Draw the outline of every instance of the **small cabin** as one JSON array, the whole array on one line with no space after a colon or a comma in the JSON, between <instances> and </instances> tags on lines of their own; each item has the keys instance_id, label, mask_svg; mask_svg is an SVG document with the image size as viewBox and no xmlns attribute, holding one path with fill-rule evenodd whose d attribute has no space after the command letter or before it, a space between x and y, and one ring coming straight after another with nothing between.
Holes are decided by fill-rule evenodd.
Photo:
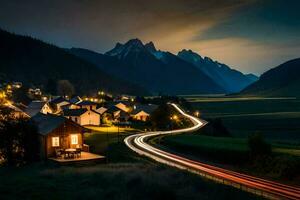
<instances>
[{"instance_id":1,"label":"small cabin","mask_svg":"<svg viewBox=\"0 0 300 200\"><path fill-rule=\"evenodd\" d=\"M96 110L96 109L98 105L96 102L86 101L82 101L79 103L77 103L77 105L84 109L91 110Z\"/></svg>"},{"instance_id":2,"label":"small cabin","mask_svg":"<svg viewBox=\"0 0 300 200\"><path fill-rule=\"evenodd\" d=\"M82 126L87 125L99 126L101 117L100 114L93 110L89 110L85 108L80 108L82 109L69 109L63 110L63 115L67 118Z\"/></svg>"},{"instance_id":3,"label":"small cabin","mask_svg":"<svg viewBox=\"0 0 300 200\"><path fill-rule=\"evenodd\" d=\"M47 114L48 113L53 113L53 109L51 107L48 102L42 101L32 101L25 110L26 113L31 117L39 113Z\"/></svg>"},{"instance_id":4,"label":"small cabin","mask_svg":"<svg viewBox=\"0 0 300 200\"><path fill-rule=\"evenodd\" d=\"M76 123L64 117L50 114L45 114L39 113L30 119L34 121L38 128L40 145L40 152L39 152L41 159L45 159L56 156L56 151L59 149L80 149L87 150L84 147L84 139L83 134L88 130Z\"/></svg>"},{"instance_id":5,"label":"small cabin","mask_svg":"<svg viewBox=\"0 0 300 200\"><path fill-rule=\"evenodd\" d=\"M142 121L146 121L149 120L149 119L151 115L158 107L159 106L151 104L147 104L145 105L136 105L133 107L133 111L131 113L131 117L136 120Z\"/></svg>"}]
</instances>

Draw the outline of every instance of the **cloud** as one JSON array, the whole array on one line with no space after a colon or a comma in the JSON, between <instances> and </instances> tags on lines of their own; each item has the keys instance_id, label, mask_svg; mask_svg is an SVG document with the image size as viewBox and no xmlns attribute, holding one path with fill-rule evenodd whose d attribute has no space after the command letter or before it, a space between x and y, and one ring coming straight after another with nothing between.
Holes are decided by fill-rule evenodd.
<instances>
[{"instance_id":1,"label":"cloud","mask_svg":"<svg viewBox=\"0 0 300 200\"><path fill-rule=\"evenodd\" d=\"M0 27L17 33L30 35L63 47L81 47L90 49L100 52L105 52L114 46L116 42L124 42L129 39L137 37L145 41L154 41L159 49L168 50L174 53L184 48L189 48L197 51L202 55L208 56L235 67L243 71L261 73L268 67L279 63L286 59L294 57L299 49L299 38L300 34L299 23L299 5L297 1L269 0L154 0L63 0L29 0L25 1L13 0L8 0L0 2Z\"/></svg>"}]
</instances>

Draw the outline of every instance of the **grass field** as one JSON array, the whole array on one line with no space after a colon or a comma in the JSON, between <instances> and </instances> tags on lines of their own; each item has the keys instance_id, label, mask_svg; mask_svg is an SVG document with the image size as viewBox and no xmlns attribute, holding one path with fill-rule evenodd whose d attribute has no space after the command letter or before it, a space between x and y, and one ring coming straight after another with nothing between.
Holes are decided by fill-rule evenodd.
<instances>
[{"instance_id":1,"label":"grass field","mask_svg":"<svg viewBox=\"0 0 300 200\"><path fill-rule=\"evenodd\" d=\"M59 166L48 163L37 163L18 168L12 168L4 167L0 168L0 193L1 200L13 199L92 199L130 200L141 199L150 200L155 199L159 200L172 199L230 199L260 199L259 197L228 186L218 184L195 175L173 168L161 165L138 155L125 146L123 142L124 136L129 133L124 133L119 136L115 131L107 135L97 131L86 135L86 143L90 145L92 152L107 156L108 164L79 165L67 166Z\"/></svg>"},{"instance_id":2,"label":"grass field","mask_svg":"<svg viewBox=\"0 0 300 200\"><path fill-rule=\"evenodd\" d=\"M200 111L201 117L206 118L221 118L225 125L234 137L246 137L250 134L256 133L260 133L270 140L276 140L281 142L292 143L296 145L300 145L300 99L290 98L258 98L260 97L244 98L240 97L234 98L214 97L216 98L198 97L199 98L193 97L193 100L190 99L193 108Z\"/></svg>"},{"instance_id":3,"label":"grass field","mask_svg":"<svg viewBox=\"0 0 300 200\"><path fill-rule=\"evenodd\" d=\"M198 160L234 170L253 175L276 180L299 186L300 177L300 173L299 169L300 165L300 146L296 147L294 145L272 144L272 155L260 157L254 159L250 156L246 138L217 137L211 136L205 136L198 133L193 133L191 134L182 134L163 137L159 144L171 151L179 152L192 159Z\"/></svg>"},{"instance_id":4,"label":"grass field","mask_svg":"<svg viewBox=\"0 0 300 200\"><path fill-rule=\"evenodd\" d=\"M180 135L172 136L166 138L167 142L172 143L175 145L185 145L192 148L205 149L212 151L220 151L218 152L227 151L234 151L247 153L248 150L247 139L243 138L218 137L200 135L198 134L182 134ZM300 146L296 147L292 145L274 144L272 144L272 148L274 153L282 154L286 154L300 157Z\"/></svg>"}]
</instances>

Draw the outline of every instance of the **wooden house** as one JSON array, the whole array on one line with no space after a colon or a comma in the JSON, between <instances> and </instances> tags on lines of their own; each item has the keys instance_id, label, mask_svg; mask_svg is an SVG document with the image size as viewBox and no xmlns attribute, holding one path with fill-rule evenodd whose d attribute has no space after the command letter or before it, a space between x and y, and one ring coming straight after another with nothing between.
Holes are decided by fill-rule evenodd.
<instances>
[{"instance_id":1,"label":"wooden house","mask_svg":"<svg viewBox=\"0 0 300 200\"><path fill-rule=\"evenodd\" d=\"M98 105L96 102L88 101L82 101L76 104L77 105L81 107L81 108L89 110L96 110Z\"/></svg>"},{"instance_id":2,"label":"wooden house","mask_svg":"<svg viewBox=\"0 0 300 200\"><path fill-rule=\"evenodd\" d=\"M128 113L129 112L130 112L132 108L130 103L126 101L118 101L120 102L116 102L115 106L121 110Z\"/></svg>"},{"instance_id":3,"label":"wooden house","mask_svg":"<svg viewBox=\"0 0 300 200\"><path fill-rule=\"evenodd\" d=\"M26 113L31 117L39 113L47 114L48 113L53 113L53 110L48 102L40 101L32 101L27 107L25 110Z\"/></svg>"},{"instance_id":4,"label":"wooden house","mask_svg":"<svg viewBox=\"0 0 300 200\"><path fill-rule=\"evenodd\" d=\"M83 135L87 130L83 127L76 123L64 117L50 114L45 114L39 113L30 119L34 121L38 128L40 145L40 149L39 154L42 159L53 157L55 157L57 149L84 148L84 139Z\"/></svg>"},{"instance_id":5,"label":"wooden house","mask_svg":"<svg viewBox=\"0 0 300 200\"><path fill-rule=\"evenodd\" d=\"M145 105L139 104L141 105L136 105L133 107L133 111L131 113L131 117L136 120L145 121L147 121L150 117L150 116L158 107L157 105L149 104Z\"/></svg>"},{"instance_id":6,"label":"wooden house","mask_svg":"<svg viewBox=\"0 0 300 200\"><path fill-rule=\"evenodd\" d=\"M69 105L70 103L69 101L62 97L57 97L50 101L50 104L54 106L56 109L56 113L58 113L62 111L63 110L63 106Z\"/></svg>"},{"instance_id":7,"label":"wooden house","mask_svg":"<svg viewBox=\"0 0 300 200\"><path fill-rule=\"evenodd\" d=\"M87 125L99 126L101 117L100 114L93 110L89 110L85 108L80 108L82 109L69 109L63 110L63 115L67 118L77 123L82 126Z\"/></svg>"}]
</instances>

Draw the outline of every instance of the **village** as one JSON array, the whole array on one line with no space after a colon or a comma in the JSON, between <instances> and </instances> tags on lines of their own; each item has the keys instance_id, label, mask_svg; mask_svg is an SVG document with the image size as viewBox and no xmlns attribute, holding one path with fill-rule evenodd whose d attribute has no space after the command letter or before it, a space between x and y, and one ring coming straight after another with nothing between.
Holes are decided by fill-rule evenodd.
<instances>
[{"instance_id":1,"label":"village","mask_svg":"<svg viewBox=\"0 0 300 200\"><path fill-rule=\"evenodd\" d=\"M139 130L148 128L146 125L149 120L151 115L158 107L158 105L152 104L144 104L137 102L136 97L124 95L116 96L108 94L103 91L99 91L96 96L91 97L85 96L57 96L43 95L41 88L32 88L26 89L28 96L31 96L31 101L15 102L11 98L15 92L22 89L22 82L14 82L3 85L0 93L0 97L4 105L12 110L14 118L26 118L34 122L38 128L39 138L39 156L40 160L50 160L61 163L78 161L97 160L105 160L105 156L96 154L90 152L89 145L85 144L85 134L100 130L104 131L113 130L119 134L121 130L131 129L138 126Z\"/></svg>"}]
</instances>

